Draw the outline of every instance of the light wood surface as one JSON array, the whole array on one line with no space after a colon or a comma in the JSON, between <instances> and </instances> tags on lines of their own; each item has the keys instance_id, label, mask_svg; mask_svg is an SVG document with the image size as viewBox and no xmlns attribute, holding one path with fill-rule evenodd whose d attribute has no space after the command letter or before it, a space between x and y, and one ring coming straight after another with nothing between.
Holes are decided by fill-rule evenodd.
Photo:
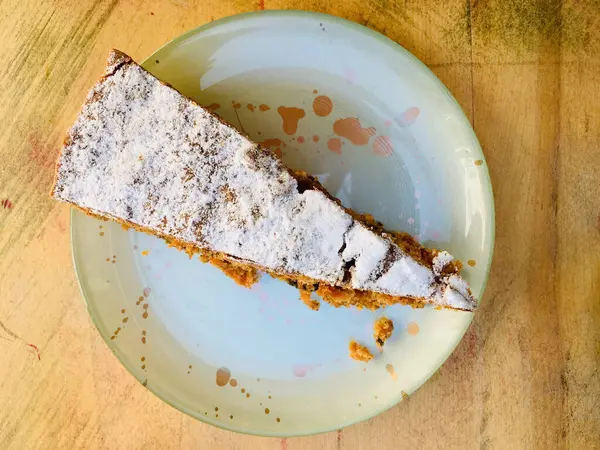
<instances>
[{"instance_id":1,"label":"light wood surface","mask_svg":"<svg viewBox=\"0 0 600 450\"><path fill-rule=\"evenodd\" d=\"M289 449L397 449L401 448L600 449L600 104L600 3L596 0L426 0L349 0L341 3L322 0L97 0L30 1L1 0L0 13L0 448ZM408 400L371 420L337 432L305 438L273 439L240 435L213 428L185 416L157 399L123 369L94 329L80 296L70 258L68 209L48 199L54 163L62 137L103 66L108 49L118 47L140 60L180 33L225 15L260 9L307 9L335 14L363 24L397 41L426 63L451 90L471 120L485 152L493 182L497 212L495 256L490 281L482 306L462 343L440 370Z\"/></svg>"}]
</instances>

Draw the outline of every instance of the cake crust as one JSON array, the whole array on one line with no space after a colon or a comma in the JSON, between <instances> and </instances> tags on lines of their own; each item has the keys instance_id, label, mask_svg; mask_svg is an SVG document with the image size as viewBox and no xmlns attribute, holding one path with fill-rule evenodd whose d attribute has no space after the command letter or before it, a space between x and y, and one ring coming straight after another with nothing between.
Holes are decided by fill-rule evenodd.
<instances>
[{"instance_id":1,"label":"cake crust","mask_svg":"<svg viewBox=\"0 0 600 450\"><path fill-rule=\"evenodd\" d=\"M288 170L276 155L263 148L194 102L151 75L123 53L115 50L110 54L105 74L90 92L74 126L70 130L58 161L53 197L73 205L90 214L118 221L124 225L159 236L174 246L216 265L242 285L249 286L258 279L256 270L264 271L309 293L315 291L326 301L336 306L379 307L400 302L420 306L429 303L443 307L472 311L477 306L467 284L459 275L460 265L448 252L426 249L404 234L388 232L370 216L362 215L345 208L308 174Z\"/></svg>"}]
</instances>

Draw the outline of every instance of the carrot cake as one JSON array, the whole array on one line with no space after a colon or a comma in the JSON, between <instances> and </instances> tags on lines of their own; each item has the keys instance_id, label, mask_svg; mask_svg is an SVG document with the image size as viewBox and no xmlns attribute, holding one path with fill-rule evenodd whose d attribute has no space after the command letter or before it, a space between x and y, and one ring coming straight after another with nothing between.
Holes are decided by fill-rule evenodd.
<instances>
[{"instance_id":1,"label":"carrot cake","mask_svg":"<svg viewBox=\"0 0 600 450\"><path fill-rule=\"evenodd\" d=\"M406 234L387 231L369 215L361 215L344 207L310 175L288 169L277 156L146 71L125 54L112 50L105 73L90 92L75 123L68 133L58 161L53 197L94 215L161 237L171 245L216 265L243 285L249 286L258 279L257 270L266 272L300 289L308 303L307 293L314 292L334 306L354 306L374 309L398 303L419 307L428 304L459 310L473 311L477 304L467 284L459 274L461 266L448 252L426 249Z\"/></svg>"}]
</instances>

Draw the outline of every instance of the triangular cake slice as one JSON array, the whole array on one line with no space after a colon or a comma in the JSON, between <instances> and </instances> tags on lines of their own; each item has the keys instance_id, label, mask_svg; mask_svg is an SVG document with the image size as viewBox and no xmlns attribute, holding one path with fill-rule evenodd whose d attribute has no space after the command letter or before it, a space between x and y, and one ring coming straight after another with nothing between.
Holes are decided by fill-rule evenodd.
<instances>
[{"instance_id":1,"label":"triangular cake slice","mask_svg":"<svg viewBox=\"0 0 600 450\"><path fill-rule=\"evenodd\" d=\"M375 308L397 303L421 306L426 303L453 309L472 311L477 306L467 284L459 275L461 266L448 252L425 249L406 234L387 232L368 215L360 215L343 207L339 201L328 194L316 180L304 173L289 170L275 154L261 147L205 109L148 73L125 54L114 50L110 55L106 72L90 93L74 125L69 132L59 158L53 197L95 215L162 237L173 245L211 261L246 286L256 281L255 270L262 270L299 288L308 304L318 305L308 299L312 290L333 305Z\"/></svg>"}]
</instances>

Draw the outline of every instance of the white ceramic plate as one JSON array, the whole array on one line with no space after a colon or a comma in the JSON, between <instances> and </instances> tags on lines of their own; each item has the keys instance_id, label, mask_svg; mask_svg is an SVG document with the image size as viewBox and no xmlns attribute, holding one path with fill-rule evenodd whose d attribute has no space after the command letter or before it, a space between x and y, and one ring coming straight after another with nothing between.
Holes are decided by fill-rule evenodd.
<instances>
[{"instance_id":1,"label":"white ceramic plate","mask_svg":"<svg viewBox=\"0 0 600 450\"><path fill-rule=\"evenodd\" d=\"M462 338L473 314L396 306L375 312L333 308L325 303L317 313L298 301L298 291L266 275L251 291L240 287L214 268L169 247L161 240L72 212L72 239L75 267L90 314L103 337L125 367L159 397L188 414L213 425L241 432L274 436L301 435L333 430L371 417L392 406L419 387L439 368ZM146 60L144 67L188 96L212 108L227 121L245 130L254 140L276 142L287 165L316 174L329 191L358 212L370 212L390 229L409 231L427 245L450 250L458 258L472 263L463 272L477 298L482 295L491 259L494 235L494 208L489 177L480 146L463 112L439 80L420 62L400 46L366 28L331 16L294 12L263 12L232 17L208 24L173 41ZM374 319L383 315L393 318L396 330L381 355L375 348L371 332ZM368 344L377 358L366 365L349 359L347 347L350 338ZM294 131L293 114L301 115L305 113Z\"/></svg>"}]
</instances>

